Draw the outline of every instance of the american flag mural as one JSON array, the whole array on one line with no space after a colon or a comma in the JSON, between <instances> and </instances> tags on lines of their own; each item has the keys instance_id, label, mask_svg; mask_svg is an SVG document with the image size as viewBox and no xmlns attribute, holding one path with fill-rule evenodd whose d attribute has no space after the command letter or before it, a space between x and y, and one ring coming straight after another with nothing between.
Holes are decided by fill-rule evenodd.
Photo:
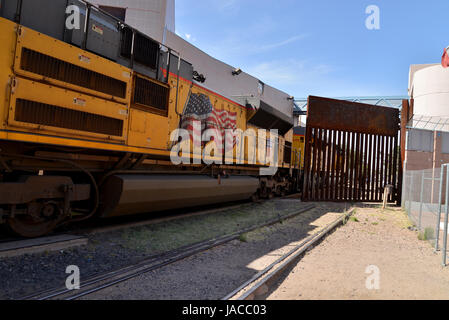
<instances>
[{"instance_id":1,"label":"american flag mural","mask_svg":"<svg viewBox=\"0 0 449 320\"><path fill-rule=\"evenodd\" d=\"M203 94L195 94L191 93L189 100L184 112L180 128L189 131L191 139L193 139L192 133L201 138L203 131L210 129L216 129L221 136L224 144L224 138L227 138L226 144L227 150L232 150L235 142L232 136L226 137L225 130L228 129L237 130L237 113L224 110L217 110L212 104L209 97ZM193 124L195 120L201 123L201 132L196 132ZM223 145L221 148L223 154Z\"/></svg>"}]
</instances>

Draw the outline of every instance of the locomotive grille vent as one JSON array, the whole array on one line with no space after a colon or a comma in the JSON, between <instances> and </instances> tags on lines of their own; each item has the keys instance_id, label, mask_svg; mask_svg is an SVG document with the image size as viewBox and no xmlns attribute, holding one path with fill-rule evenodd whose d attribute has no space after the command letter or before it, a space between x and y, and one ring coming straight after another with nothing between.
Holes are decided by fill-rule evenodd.
<instances>
[{"instance_id":1,"label":"locomotive grille vent","mask_svg":"<svg viewBox=\"0 0 449 320\"><path fill-rule=\"evenodd\" d=\"M128 27L124 27L122 30L121 35L121 55L126 58L131 58L132 46L133 33L132 29Z\"/></svg>"},{"instance_id":2,"label":"locomotive grille vent","mask_svg":"<svg viewBox=\"0 0 449 320\"><path fill-rule=\"evenodd\" d=\"M22 49L21 69L30 72L61 81L69 83L117 97L124 98L126 97L126 83L122 81L101 74L52 57L26 48Z\"/></svg>"},{"instance_id":3,"label":"locomotive grille vent","mask_svg":"<svg viewBox=\"0 0 449 320\"><path fill-rule=\"evenodd\" d=\"M285 141L284 152L284 162L290 164L291 164L292 148L292 143L287 141Z\"/></svg>"},{"instance_id":4,"label":"locomotive grille vent","mask_svg":"<svg viewBox=\"0 0 449 320\"><path fill-rule=\"evenodd\" d=\"M159 44L148 38L142 35L137 33L135 37L134 46L134 57L135 61L139 62L153 69L157 69L157 63L159 51Z\"/></svg>"},{"instance_id":5,"label":"locomotive grille vent","mask_svg":"<svg viewBox=\"0 0 449 320\"><path fill-rule=\"evenodd\" d=\"M132 29L128 27L124 27L121 32L121 45L120 52L123 57L130 59L133 51L134 53L134 60L154 70L157 69L157 65L159 52L159 44L147 37L139 33L136 33L134 39L134 49L133 46L133 33Z\"/></svg>"},{"instance_id":6,"label":"locomotive grille vent","mask_svg":"<svg viewBox=\"0 0 449 320\"><path fill-rule=\"evenodd\" d=\"M159 110L166 111L168 110L169 88L155 82L139 77L135 77L134 103L155 108Z\"/></svg>"},{"instance_id":7,"label":"locomotive grille vent","mask_svg":"<svg viewBox=\"0 0 449 320\"><path fill-rule=\"evenodd\" d=\"M89 132L114 136L122 136L123 128L123 121L121 120L89 113L63 108L57 106L21 99L17 99L16 103L15 120L17 121L42 125Z\"/></svg>"}]
</instances>

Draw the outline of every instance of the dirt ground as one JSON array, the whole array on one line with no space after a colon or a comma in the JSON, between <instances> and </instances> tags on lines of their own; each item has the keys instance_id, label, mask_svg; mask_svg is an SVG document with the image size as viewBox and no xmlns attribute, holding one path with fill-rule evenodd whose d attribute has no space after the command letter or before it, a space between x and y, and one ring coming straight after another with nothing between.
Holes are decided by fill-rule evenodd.
<instances>
[{"instance_id":1,"label":"dirt ground","mask_svg":"<svg viewBox=\"0 0 449 320\"><path fill-rule=\"evenodd\" d=\"M441 252L435 254L430 242L418 240L418 232L407 229L411 225L403 211L399 209L382 210L378 208L357 208L356 213L352 219L345 225L326 238L323 242L305 255L291 271L286 273L278 282L276 287L267 298L273 300L324 300L347 299L352 300L359 299L363 300L406 299L449 299L449 267L443 268L442 263Z\"/></svg>"}]
</instances>

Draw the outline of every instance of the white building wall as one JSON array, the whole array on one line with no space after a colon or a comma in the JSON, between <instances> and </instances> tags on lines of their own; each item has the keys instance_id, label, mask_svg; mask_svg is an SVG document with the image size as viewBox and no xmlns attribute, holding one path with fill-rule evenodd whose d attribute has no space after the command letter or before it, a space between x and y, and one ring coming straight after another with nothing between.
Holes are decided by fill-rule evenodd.
<instances>
[{"instance_id":1,"label":"white building wall","mask_svg":"<svg viewBox=\"0 0 449 320\"><path fill-rule=\"evenodd\" d=\"M440 65L420 65L411 67L409 93L414 101L414 114L428 116L445 117L449 116L449 69L445 69Z\"/></svg>"},{"instance_id":2,"label":"white building wall","mask_svg":"<svg viewBox=\"0 0 449 320\"><path fill-rule=\"evenodd\" d=\"M98 5L126 8L126 15L125 22L131 26L146 34L159 42L163 42L164 34L164 28L166 27L170 30L175 31L175 0L93 0L92 3Z\"/></svg>"},{"instance_id":3,"label":"white building wall","mask_svg":"<svg viewBox=\"0 0 449 320\"><path fill-rule=\"evenodd\" d=\"M165 26L168 31L175 32L175 0L166 0L166 11Z\"/></svg>"},{"instance_id":4,"label":"white building wall","mask_svg":"<svg viewBox=\"0 0 449 320\"><path fill-rule=\"evenodd\" d=\"M252 96L257 97L284 113L288 116L292 118L293 110L293 102L288 94L265 84L263 93L260 95L258 89L259 83L258 79L244 72L236 76L232 75L232 71L236 68L227 64L212 57L177 35L172 32L167 32L167 46L181 53L181 58L193 64L194 70L206 77L206 81L203 85L207 88L238 102L236 96Z\"/></svg>"}]
</instances>

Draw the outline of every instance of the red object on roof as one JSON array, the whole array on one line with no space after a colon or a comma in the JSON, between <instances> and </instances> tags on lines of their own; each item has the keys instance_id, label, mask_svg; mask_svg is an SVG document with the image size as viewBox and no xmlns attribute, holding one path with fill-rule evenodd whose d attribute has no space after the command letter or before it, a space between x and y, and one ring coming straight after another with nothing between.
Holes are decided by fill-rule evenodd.
<instances>
[{"instance_id":1,"label":"red object on roof","mask_svg":"<svg viewBox=\"0 0 449 320\"><path fill-rule=\"evenodd\" d=\"M442 63L443 68L448 68L449 66L449 56L448 52L449 48L448 46L444 51L442 58L441 65Z\"/></svg>"}]
</instances>

